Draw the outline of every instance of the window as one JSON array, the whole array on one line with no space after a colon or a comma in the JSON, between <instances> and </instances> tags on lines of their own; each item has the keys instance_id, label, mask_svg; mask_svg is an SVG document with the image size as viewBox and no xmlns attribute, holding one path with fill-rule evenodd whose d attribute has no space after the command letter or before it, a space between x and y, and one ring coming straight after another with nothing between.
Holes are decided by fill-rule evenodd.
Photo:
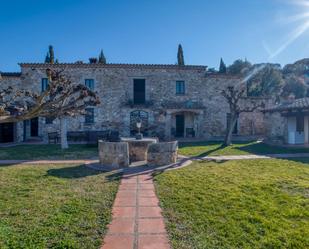
<instances>
[{"instance_id":1,"label":"window","mask_svg":"<svg viewBox=\"0 0 309 249\"><path fill-rule=\"evenodd\" d=\"M85 79L85 86L89 88L89 89L93 91L94 89L94 79Z\"/></svg>"},{"instance_id":2,"label":"window","mask_svg":"<svg viewBox=\"0 0 309 249\"><path fill-rule=\"evenodd\" d=\"M45 124L53 124L53 122L55 118L53 117L46 117L45 120Z\"/></svg>"},{"instance_id":3,"label":"window","mask_svg":"<svg viewBox=\"0 0 309 249\"><path fill-rule=\"evenodd\" d=\"M184 95L185 93L185 82L183 81L176 81L176 94L179 95Z\"/></svg>"},{"instance_id":4,"label":"window","mask_svg":"<svg viewBox=\"0 0 309 249\"><path fill-rule=\"evenodd\" d=\"M145 94L146 88L146 83L145 79L134 79L133 82L133 88L134 104L145 104L146 100L146 92Z\"/></svg>"},{"instance_id":5,"label":"window","mask_svg":"<svg viewBox=\"0 0 309 249\"><path fill-rule=\"evenodd\" d=\"M304 132L304 116L297 116L296 119L296 131L300 133L300 132Z\"/></svg>"},{"instance_id":6,"label":"window","mask_svg":"<svg viewBox=\"0 0 309 249\"><path fill-rule=\"evenodd\" d=\"M86 124L90 124L94 123L94 108L86 108L85 111L86 111L85 118L85 122Z\"/></svg>"},{"instance_id":7,"label":"window","mask_svg":"<svg viewBox=\"0 0 309 249\"><path fill-rule=\"evenodd\" d=\"M41 83L41 91L43 92L47 89L48 85L48 78L42 78Z\"/></svg>"},{"instance_id":8,"label":"window","mask_svg":"<svg viewBox=\"0 0 309 249\"><path fill-rule=\"evenodd\" d=\"M229 113L228 112L226 117L227 123L227 127L226 125L227 129L228 129L229 126L231 121L231 114ZM238 120L237 120L232 132L232 134L237 134L238 132Z\"/></svg>"}]
</instances>

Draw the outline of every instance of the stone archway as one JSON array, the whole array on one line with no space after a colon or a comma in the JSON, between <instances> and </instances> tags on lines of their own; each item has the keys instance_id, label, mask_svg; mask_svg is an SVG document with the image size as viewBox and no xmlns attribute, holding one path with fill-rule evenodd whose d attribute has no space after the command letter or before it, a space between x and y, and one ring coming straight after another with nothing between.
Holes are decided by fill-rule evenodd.
<instances>
[{"instance_id":1,"label":"stone archway","mask_svg":"<svg viewBox=\"0 0 309 249\"><path fill-rule=\"evenodd\" d=\"M148 112L141 110L135 110L130 113L130 132L131 136L134 136L138 131L136 125L137 121L140 120L141 120L142 123L141 132L144 136L147 136L148 134L148 120L149 116Z\"/></svg>"}]
</instances>

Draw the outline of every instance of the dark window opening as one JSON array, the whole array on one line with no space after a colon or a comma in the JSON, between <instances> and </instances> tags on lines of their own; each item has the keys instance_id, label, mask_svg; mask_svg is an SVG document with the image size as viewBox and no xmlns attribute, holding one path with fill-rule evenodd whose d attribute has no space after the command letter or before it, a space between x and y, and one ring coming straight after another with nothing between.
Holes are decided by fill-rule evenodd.
<instances>
[{"instance_id":1,"label":"dark window opening","mask_svg":"<svg viewBox=\"0 0 309 249\"><path fill-rule=\"evenodd\" d=\"M237 120L233 129L232 134L237 134L238 132L238 120ZM229 113L227 113L227 130L230 125L231 119L231 114Z\"/></svg>"},{"instance_id":2,"label":"dark window opening","mask_svg":"<svg viewBox=\"0 0 309 249\"><path fill-rule=\"evenodd\" d=\"M53 124L53 121L56 119L53 117L46 117L45 120L45 124Z\"/></svg>"},{"instance_id":3,"label":"dark window opening","mask_svg":"<svg viewBox=\"0 0 309 249\"><path fill-rule=\"evenodd\" d=\"M42 78L41 83L41 91L43 92L47 89L48 85L49 81L48 83L48 78Z\"/></svg>"},{"instance_id":4,"label":"dark window opening","mask_svg":"<svg viewBox=\"0 0 309 249\"><path fill-rule=\"evenodd\" d=\"M94 123L94 108L86 108L85 111L86 111L85 118L85 122L86 124L90 124Z\"/></svg>"},{"instance_id":5,"label":"dark window opening","mask_svg":"<svg viewBox=\"0 0 309 249\"><path fill-rule=\"evenodd\" d=\"M145 104L145 99L146 101L145 94L145 79L134 79L134 90L133 88L134 94L134 104Z\"/></svg>"},{"instance_id":6,"label":"dark window opening","mask_svg":"<svg viewBox=\"0 0 309 249\"><path fill-rule=\"evenodd\" d=\"M38 135L38 119L37 117L30 120L30 131L31 137L37 137Z\"/></svg>"},{"instance_id":7,"label":"dark window opening","mask_svg":"<svg viewBox=\"0 0 309 249\"><path fill-rule=\"evenodd\" d=\"M183 81L176 81L176 94L179 95L184 95L185 93L185 82Z\"/></svg>"},{"instance_id":8,"label":"dark window opening","mask_svg":"<svg viewBox=\"0 0 309 249\"><path fill-rule=\"evenodd\" d=\"M300 132L304 132L304 116L297 116L296 119L296 131L300 133Z\"/></svg>"},{"instance_id":9,"label":"dark window opening","mask_svg":"<svg viewBox=\"0 0 309 249\"><path fill-rule=\"evenodd\" d=\"M14 142L14 123L2 123L4 124L0 124L0 141L1 143Z\"/></svg>"},{"instance_id":10,"label":"dark window opening","mask_svg":"<svg viewBox=\"0 0 309 249\"><path fill-rule=\"evenodd\" d=\"M89 89L93 91L94 89L94 79L85 79L85 86L89 88Z\"/></svg>"}]
</instances>

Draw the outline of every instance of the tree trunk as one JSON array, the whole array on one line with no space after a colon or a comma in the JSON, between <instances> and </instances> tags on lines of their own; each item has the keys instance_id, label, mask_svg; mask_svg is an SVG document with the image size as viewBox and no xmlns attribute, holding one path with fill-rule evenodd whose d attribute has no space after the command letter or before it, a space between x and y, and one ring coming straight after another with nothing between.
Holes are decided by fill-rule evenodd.
<instances>
[{"instance_id":1,"label":"tree trunk","mask_svg":"<svg viewBox=\"0 0 309 249\"><path fill-rule=\"evenodd\" d=\"M69 145L68 147L67 134L67 118L65 117L61 117L60 120L60 130L61 144L61 148L64 149L68 149Z\"/></svg>"},{"instance_id":2,"label":"tree trunk","mask_svg":"<svg viewBox=\"0 0 309 249\"><path fill-rule=\"evenodd\" d=\"M231 115L231 119L229 123L229 127L227 127L227 129L223 145L226 146L227 146L231 145L232 141L232 134L237 121L237 115Z\"/></svg>"}]
</instances>

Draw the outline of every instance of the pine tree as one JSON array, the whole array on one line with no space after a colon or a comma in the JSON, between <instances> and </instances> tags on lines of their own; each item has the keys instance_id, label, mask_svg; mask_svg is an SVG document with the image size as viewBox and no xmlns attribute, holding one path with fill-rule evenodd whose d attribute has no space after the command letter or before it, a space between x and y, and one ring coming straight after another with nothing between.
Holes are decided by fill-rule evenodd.
<instances>
[{"instance_id":1,"label":"pine tree","mask_svg":"<svg viewBox=\"0 0 309 249\"><path fill-rule=\"evenodd\" d=\"M183 50L181 44L179 44L178 47L177 60L178 58L178 65L182 66L186 63L184 63L184 59Z\"/></svg>"},{"instance_id":2,"label":"pine tree","mask_svg":"<svg viewBox=\"0 0 309 249\"><path fill-rule=\"evenodd\" d=\"M106 59L104 55L103 50L101 50L98 61L99 63L106 64Z\"/></svg>"},{"instance_id":3,"label":"pine tree","mask_svg":"<svg viewBox=\"0 0 309 249\"><path fill-rule=\"evenodd\" d=\"M222 58L221 57L219 69L219 73L226 73L227 72L227 68Z\"/></svg>"},{"instance_id":4,"label":"pine tree","mask_svg":"<svg viewBox=\"0 0 309 249\"><path fill-rule=\"evenodd\" d=\"M49 46L49 51L50 63L53 64L54 64L55 60L54 55L54 50L52 45Z\"/></svg>"},{"instance_id":5,"label":"pine tree","mask_svg":"<svg viewBox=\"0 0 309 249\"><path fill-rule=\"evenodd\" d=\"M50 58L49 53L47 53L45 59L45 63L50 63Z\"/></svg>"}]
</instances>

